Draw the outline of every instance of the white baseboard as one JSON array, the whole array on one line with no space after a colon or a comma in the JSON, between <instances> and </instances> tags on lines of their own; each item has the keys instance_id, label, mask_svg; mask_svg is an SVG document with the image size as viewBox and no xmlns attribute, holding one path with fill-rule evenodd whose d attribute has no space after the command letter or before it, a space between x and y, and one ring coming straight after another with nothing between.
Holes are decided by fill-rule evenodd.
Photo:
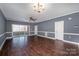
<instances>
[{"instance_id":1,"label":"white baseboard","mask_svg":"<svg viewBox=\"0 0 79 59\"><path fill-rule=\"evenodd\" d=\"M56 38L49 37L40 35L36 35L38 36L50 39L56 40Z\"/></svg>"},{"instance_id":2,"label":"white baseboard","mask_svg":"<svg viewBox=\"0 0 79 59\"><path fill-rule=\"evenodd\" d=\"M6 37L6 39L12 39L14 37Z\"/></svg>"},{"instance_id":3,"label":"white baseboard","mask_svg":"<svg viewBox=\"0 0 79 59\"><path fill-rule=\"evenodd\" d=\"M0 47L0 51L1 50L6 40L5 38ZM1 33L0 37L4 36L6 33L6 32L2 34Z\"/></svg>"},{"instance_id":4,"label":"white baseboard","mask_svg":"<svg viewBox=\"0 0 79 59\"><path fill-rule=\"evenodd\" d=\"M79 43L75 42L73 42L65 40L61 40L61 41L69 43L74 44L79 46ZM36 35L38 36L47 38L55 40L59 40L58 39L50 37L40 35Z\"/></svg>"},{"instance_id":5,"label":"white baseboard","mask_svg":"<svg viewBox=\"0 0 79 59\"><path fill-rule=\"evenodd\" d=\"M6 40L6 38L1 45L0 47L0 51L1 50Z\"/></svg>"},{"instance_id":6,"label":"white baseboard","mask_svg":"<svg viewBox=\"0 0 79 59\"><path fill-rule=\"evenodd\" d=\"M75 42L68 41L66 40L61 40L68 43L74 44L79 46L79 43Z\"/></svg>"},{"instance_id":7,"label":"white baseboard","mask_svg":"<svg viewBox=\"0 0 79 59\"><path fill-rule=\"evenodd\" d=\"M27 36L32 36L36 34L31 34Z\"/></svg>"},{"instance_id":8,"label":"white baseboard","mask_svg":"<svg viewBox=\"0 0 79 59\"><path fill-rule=\"evenodd\" d=\"M3 46L7 39L11 39L13 37L6 37L0 47L0 51L1 50Z\"/></svg>"},{"instance_id":9,"label":"white baseboard","mask_svg":"<svg viewBox=\"0 0 79 59\"><path fill-rule=\"evenodd\" d=\"M0 37L4 36L6 33L4 33L0 35Z\"/></svg>"},{"instance_id":10,"label":"white baseboard","mask_svg":"<svg viewBox=\"0 0 79 59\"><path fill-rule=\"evenodd\" d=\"M2 44L1 43L0 50L1 50L6 40L9 39L14 38L12 37L6 37ZM79 46L79 43L69 41L65 40L61 40L64 42L75 44ZM56 40L58 39L50 37L40 35L36 35L38 36L51 39ZM32 35L28 35L28 36L32 36L36 34L30 34Z\"/></svg>"}]
</instances>

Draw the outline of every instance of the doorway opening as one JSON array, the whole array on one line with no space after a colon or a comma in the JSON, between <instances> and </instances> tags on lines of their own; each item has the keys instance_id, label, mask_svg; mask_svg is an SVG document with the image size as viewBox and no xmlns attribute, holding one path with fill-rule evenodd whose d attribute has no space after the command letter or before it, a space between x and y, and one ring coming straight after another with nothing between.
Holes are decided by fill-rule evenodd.
<instances>
[{"instance_id":1,"label":"doorway opening","mask_svg":"<svg viewBox=\"0 0 79 59\"><path fill-rule=\"evenodd\" d=\"M64 38L64 21L58 21L56 22L55 23L55 38L61 40L65 39Z\"/></svg>"}]
</instances>

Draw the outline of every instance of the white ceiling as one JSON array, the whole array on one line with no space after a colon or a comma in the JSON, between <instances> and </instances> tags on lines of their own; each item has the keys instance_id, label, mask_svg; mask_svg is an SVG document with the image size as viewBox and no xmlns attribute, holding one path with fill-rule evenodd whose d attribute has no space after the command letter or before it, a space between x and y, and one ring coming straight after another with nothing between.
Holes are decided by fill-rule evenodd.
<instances>
[{"instance_id":1,"label":"white ceiling","mask_svg":"<svg viewBox=\"0 0 79 59\"><path fill-rule=\"evenodd\" d=\"M5 4L1 3L0 5L0 9L1 9L4 15L7 19L8 20L18 21L25 22L29 22L29 17L31 17L32 15L32 17L37 19L36 22L40 22L52 19L58 17L70 14L74 13L79 12L79 4L77 3L48 3L44 4L45 6L45 10L43 12L39 13L38 13L34 11L33 11L32 7L33 3L3 3Z\"/></svg>"}]
</instances>

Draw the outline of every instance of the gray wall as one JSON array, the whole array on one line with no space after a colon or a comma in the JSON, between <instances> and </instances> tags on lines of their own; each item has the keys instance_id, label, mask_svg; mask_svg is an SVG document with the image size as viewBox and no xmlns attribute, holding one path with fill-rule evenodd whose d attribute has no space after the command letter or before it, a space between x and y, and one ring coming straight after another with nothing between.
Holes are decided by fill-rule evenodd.
<instances>
[{"instance_id":1,"label":"gray wall","mask_svg":"<svg viewBox=\"0 0 79 59\"><path fill-rule=\"evenodd\" d=\"M34 29L34 25L38 25L38 30L41 31L45 31L54 32L55 31L54 28L55 24L54 26L54 22L63 20L65 22L64 27L65 27L64 30L65 28L64 32L67 33L78 33L79 35L79 13L75 13L73 14L72 14L60 17L46 21L34 24L31 24L31 31L35 30ZM9 21L9 20L6 21L5 18L0 10L0 34L4 33L5 31L8 32L12 32L12 24L18 24L25 25L29 25L29 23L23 22ZM78 42L79 44L79 36L65 35L64 34L64 39L69 41ZM0 45L1 45L5 37L6 36L0 38ZM52 37L56 36L53 34L48 34L48 36ZM70 17L73 19L71 21L67 19ZM38 34L44 35L44 33L40 33ZM78 26L78 28L75 28L75 26ZM5 24L6 24L6 28L5 25ZM5 21L7 22L5 23L5 22Z\"/></svg>"},{"instance_id":2,"label":"gray wall","mask_svg":"<svg viewBox=\"0 0 79 59\"><path fill-rule=\"evenodd\" d=\"M5 33L5 21L6 21L4 16L2 12L1 11L0 9L0 35L4 33ZM0 47L5 38L5 34L4 36L0 37Z\"/></svg>"},{"instance_id":3,"label":"gray wall","mask_svg":"<svg viewBox=\"0 0 79 59\"><path fill-rule=\"evenodd\" d=\"M16 24L23 25L29 25L29 23L25 22L20 22L7 20L6 23L6 32L12 32L12 24ZM31 31L34 30L33 26L35 25L31 24L30 23L31 27Z\"/></svg>"},{"instance_id":4,"label":"gray wall","mask_svg":"<svg viewBox=\"0 0 79 59\"><path fill-rule=\"evenodd\" d=\"M64 22L64 32L67 33L78 33L79 35L79 13L76 13L72 14L60 17L46 21L35 24L38 25L38 30L41 31L45 31L54 32L55 30L54 31L55 27L54 29L55 24L53 24L57 21L59 21L63 20ZM64 38L65 40L72 41L79 42L79 36L75 36L65 35ZM67 19L70 17L73 19L71 21ZM78 28L75 28L76 25ZM70 37L71 37L71 38L70 39Z\"/></svg>"},{"instance_id":5,"label":"gray wall","mask_svg":"<svg viewBox=\"0 0 79 59\"><path fill-rule=\"evenodd\" d=\"M26 22L22 22L14 21L7 20L6 23L6 32L11 32L12 32L12 24L16 24L23 25L30 25L31 27L31 29L29 30L34 31L34 24L32 23L30 24ZM25 33L21 32L19 33L21 34L15 33L13 33L14 36L19 35L23 34L22 35ZM8 37L12 37L12 34L10 33L9 34L7 33L6 36ZM28 34L27 31L26 34ZM31 33L32 33L32 32L31 31Z\"/></svg>"},{"instance_id":6,"label":"gray wall","mask_svg":"<svg viewBox=\"0 0 79 59\"><path fill-rule=\"evenodd\" d=\"M2 13L0 9L0 34L3 34L5 31L5 20L6 22L5 18Z\"/></svg>"},{"instance_id":7,"label":"gray wall","mask_svg":"<svg viewBox=\"0 0 79 59\"><path fill-rule=\"evenodd\" d=\"M38 28L38 30L43 31L49 31L54 32L55 31L54 28L55 25L53 24L57 21L59 21L63 20L64 22L65 27L64 25L64 27L65 31L64 29L65 33L79 33L79 27L78 28L74 28L74 26L79 26L79 17L79 13L74 13L76 14L72 14L65 16L60 17L50 20L38 23L37 22ZM68 19L70 16L72 19L70 22Z\"/></svg>"}]
</instances>

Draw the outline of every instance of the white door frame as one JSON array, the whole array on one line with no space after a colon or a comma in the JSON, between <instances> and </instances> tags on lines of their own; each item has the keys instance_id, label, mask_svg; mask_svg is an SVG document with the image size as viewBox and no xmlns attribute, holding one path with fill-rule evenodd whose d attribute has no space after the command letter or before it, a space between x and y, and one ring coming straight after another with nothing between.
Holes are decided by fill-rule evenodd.
<instances>
[{"instance_id":1,"label":"white door frame","mask_svg":"<svg viewBox=\"0 0 79 59\"><path fill-rule=\"evenodd\" d=\"M56 22L55 23L55 38L61 40L65 39L64 38L64 21L58 21Z\"/></svg>"},{"instance_id":2,"label":"white door frame","mask_svg":"<svg viewBox=\"0 0 79 59\"><path fill-rule=\"evenodd\" d=\"M37 35L38 33L38 26L36 24L34 27L34 34Z\"/></svg>"}]
</instances>

